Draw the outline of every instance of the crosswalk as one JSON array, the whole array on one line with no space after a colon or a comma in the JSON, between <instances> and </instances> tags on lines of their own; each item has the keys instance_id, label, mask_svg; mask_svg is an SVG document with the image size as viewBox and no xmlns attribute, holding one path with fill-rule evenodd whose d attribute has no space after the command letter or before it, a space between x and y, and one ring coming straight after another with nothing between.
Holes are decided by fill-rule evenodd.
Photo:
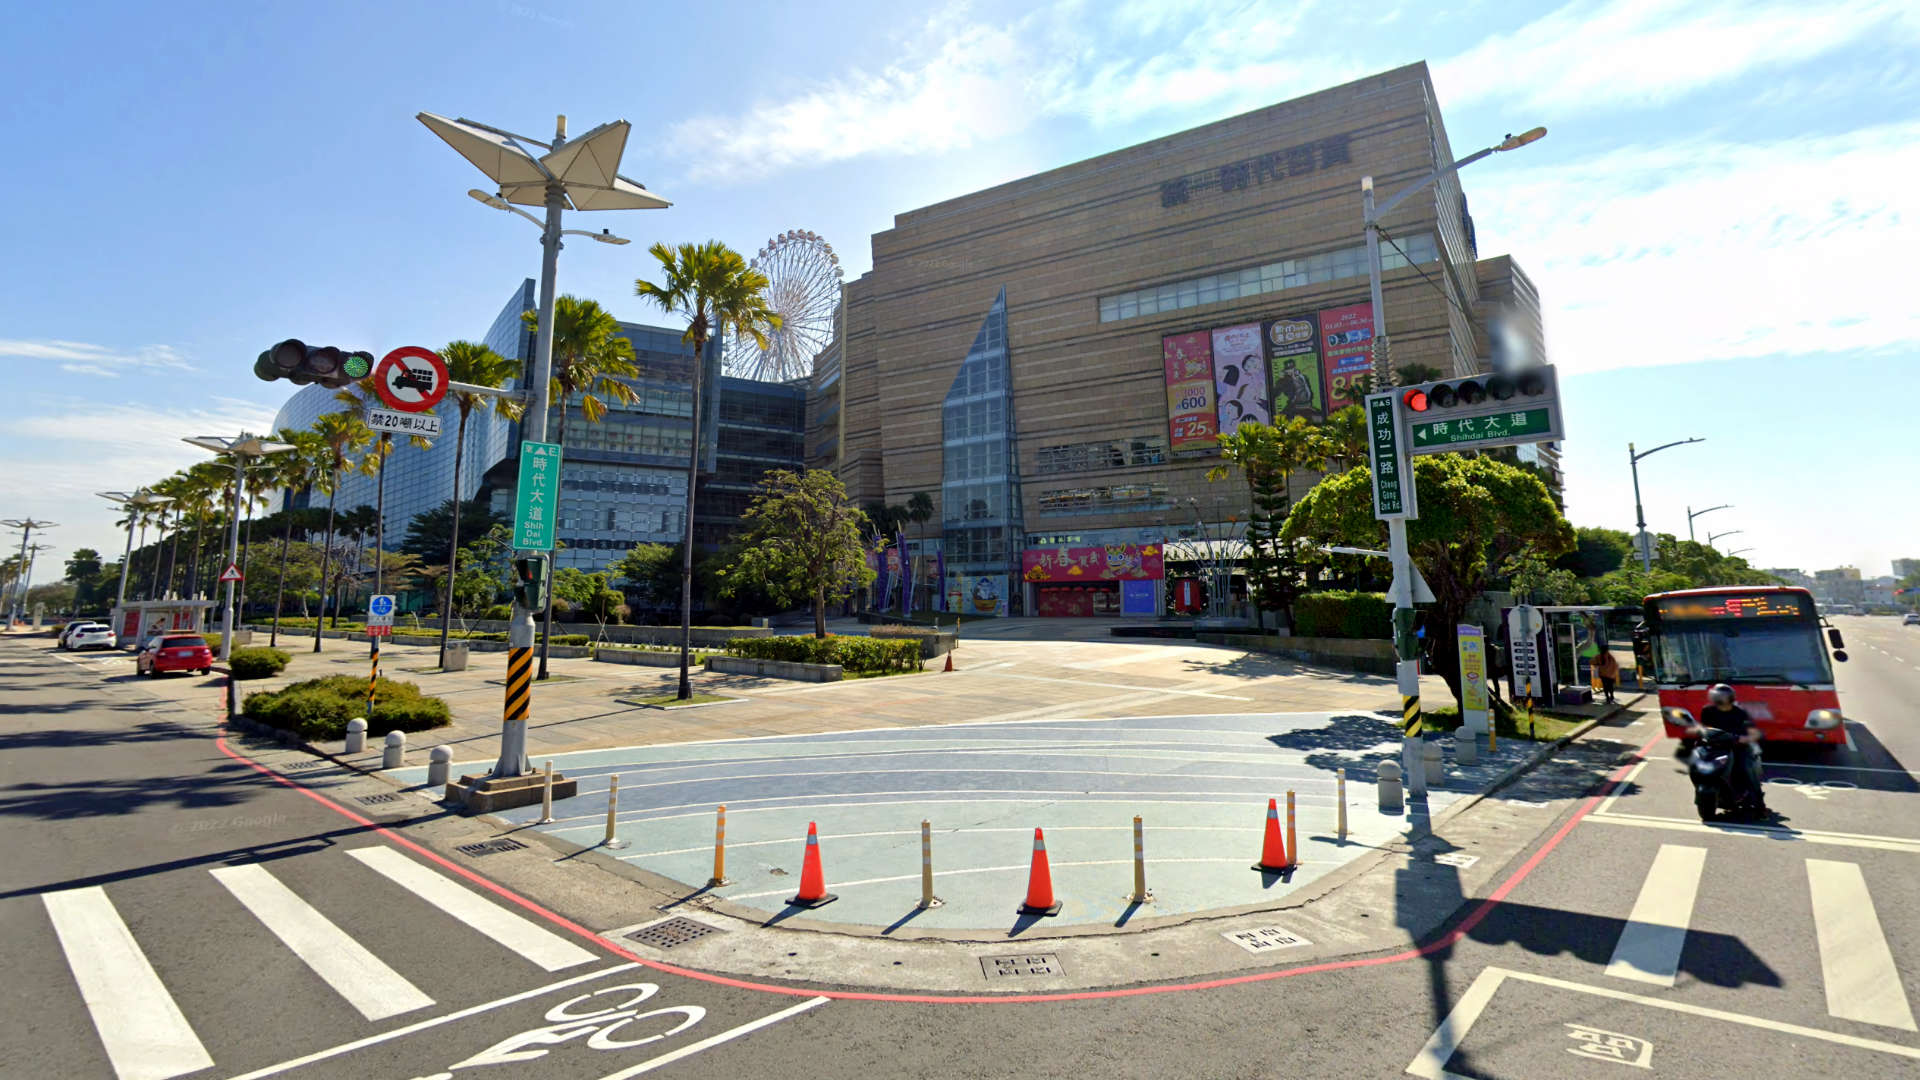
<instances>
[{"instance_id":1,"label":"crosswalk","mask_svg":"<svg viewBox=\"0 0 1920 1080\"><path fill-rule=\"evenodd\" d=\"M193 1020L184 1013L164 972L156 969L104 885L45 892L41 897L51 929L102 1046L119 1080L165 1080L210 1067L214 1062ZM414 981L370 950L353 932L325 916L265 864L249 863L215 867L206 872L239 905L236 910L192 913L188 918L229 919L244 910L323 984L367 1021L379 1021L431 1008L437 1001ZM381 911L380 882L390 883L540 970L551 973L598 960L595 954L390 847L368 846L345 851L351 862L329 867L330 879L367 901L367 911ZM338 879L355 864L373 872L363 881ZM218 1023L222 1017L200 1017L199 1022Z\"/></svg>"},{"instance_id":2,"label":"crosswalk","mask_svg":"<svg viewBox=\"0 0 1920 1080\"><path fill-rule=\"evenodd\" d=\"M1810 896L1809 928L1817 949L1828 1014L1832 1017L1916 1032L1914 1015L1862 868L1854 863L1807 857L1804 868ZM1607 977L1670 987L1676 983L1709 853L1704 847L1662 843L1652 862L1604 972ZM1757 902L1750 917L1763 917Z\"/></svg>"}]
</instances>

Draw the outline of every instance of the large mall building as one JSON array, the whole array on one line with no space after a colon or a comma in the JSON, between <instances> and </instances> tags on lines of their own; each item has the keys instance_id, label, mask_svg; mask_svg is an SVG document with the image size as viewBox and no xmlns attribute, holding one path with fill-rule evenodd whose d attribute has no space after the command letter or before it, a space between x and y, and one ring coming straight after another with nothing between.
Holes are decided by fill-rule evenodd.
<instances>
[{"instance_id":1,"label":"large mall building","mask_svg":"<svg viewBox=\"0 0 1920 1080\"><path fill-rule=\"evenodd\" d=\"M872 270L846 286L843 338L817 362L810 395L808 463L837 470L857 503L931 493L939 508L938 540L909 540L919 589L938 588L951 609L999 613L1156 615L1173 603L1166 565L1188 540L1247 520L1248 492L1238 477L1209 482L1220 434L1244 422L1294 414L1316 420L1354 400L1353 379L1372 365L1372 318L1362 217L1362 177L1371 176L1382 200L1455 160L1425 64L1415 64L896 216L893 228L872 237ZM1383 221L1384 302L1391 366L1425 365L1449 376L1488 368L1499 337L1545 356L1536 293L1510 258L1481 258L1467 197L1453 174L1404 202ZM1527 451L1553 469L1553 447Z\"/></svg>"}]
</instances>

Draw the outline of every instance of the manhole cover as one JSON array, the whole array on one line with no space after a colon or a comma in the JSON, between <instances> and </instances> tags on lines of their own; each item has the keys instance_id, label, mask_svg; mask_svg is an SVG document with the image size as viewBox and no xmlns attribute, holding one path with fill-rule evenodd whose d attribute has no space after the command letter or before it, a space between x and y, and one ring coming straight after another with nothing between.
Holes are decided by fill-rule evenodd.
<instances>
[{"instance_id":1,"label":"manhole cover","mask_svg":"<svg viewBox=\"0 0 1920 1080\"><path fill-rule=\"evenodd\" d=\"M378 805L394 803L399 801L401 797L398 793L383 793L356 797L356 801L365 805Z\"/></svg>"},{"instance_id":2,"label":"manhole cover","mask_svg":"<svg viewBox=\"0 0 1920 1080\"><path fill-rule=\"evenodd\" d=\"M1306 946L1311 942L1281 927L1267 926L1221 933L1227 940L1252 953L1263 953L1277 949Z\"/></svg>"},{"instance_id":3,"label":"manhole cover","mask_svg":"<svg viewBox=\"0 0 1920 1080\"><path fill-rule=\"evenodd\" d=\"M708 935L723 932L720 928L690 918L678 916L631 932L626 935L631 940L660 949L670 949Z\"/></svg>"},{"instance_id":4,"label":"manhole cover","mask_svg":"<svg viewBox=\"0 0 1920 1080\"><path fill-rule=\"evenodd\" d=\"M1064 967L1056 953L979 957L984 976L991 981L1011 977L1064 976Z\"/></svg>"},{"instance_id":5,"label":"manhole cover","mask_svg":"<svg viewBox=\"0 0 1920 1080\"><path fill-rule=\"evenodd\" d=\"M525 844L515 839L503 837L486 841L457 846L455 850L472 857L479 857L501 852L526 848Z\"/></svg>"}]
</instances>

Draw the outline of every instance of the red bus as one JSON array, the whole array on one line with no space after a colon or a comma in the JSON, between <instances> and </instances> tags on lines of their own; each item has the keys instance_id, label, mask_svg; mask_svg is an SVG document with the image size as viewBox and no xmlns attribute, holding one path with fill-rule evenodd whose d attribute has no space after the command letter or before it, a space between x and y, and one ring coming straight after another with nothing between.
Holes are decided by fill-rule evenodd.
<instances>
[{"instance_id":1,"label":"red bus","mask_svg":"<svg viewBox=\"0 0 1920 1080\"><path fill-rule=\"evenodd\" d=\"M1847 660L1839 629L1828 627L1822 641L1823 622L1807 589L1778 586L1733 586L1668 592L1645 597L1643 622L1634 631L1635 653L1643 670L1652 671L1667 735L1678 739L1699 714L1711 685L1724 682L1734 687L1737 703L1753 717L1765 740L1841 744L1847 741L1830 662Z\"/></svg>"}]
</instances>

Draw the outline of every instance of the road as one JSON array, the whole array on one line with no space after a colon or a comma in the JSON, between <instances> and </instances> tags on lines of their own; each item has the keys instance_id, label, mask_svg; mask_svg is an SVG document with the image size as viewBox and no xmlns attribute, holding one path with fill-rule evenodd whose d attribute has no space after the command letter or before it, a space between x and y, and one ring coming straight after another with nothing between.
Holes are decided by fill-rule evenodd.
<instances>
[{"instance_id":1,"label":"road","mask_svg":"<svg viewBox=\"0 0 1920 1080\"><path fill-rule=\"evenodd\" d=\"M6 854L0 880L0 927L14 978L0 992L0 1029L38 1075L115 1075L49 915L48 898L99 886L216 1063L190 1075L232 1076L370 1035L402 1035L291 1071L290 1075L466 1077L490 1068L467 1060L498 1041L586 1012L599 1001L548 1012L597 982L543 992L574 972L660 986L645 1007L696 1006L710 1010L694 1028L635 1049L597 1049L637 1035L600 1017L554 1030L536 1075L610 1076L763 1017L771 1024L667 1064L661 1072L692 1077L1045 1076L1799 1077L1843 1070L1851 1077L1908 1077L1920 1066L1913 1010L1920 983L1920 830L1913 812L1920 744L1920 630L1882 619L1838 619L1852 658L1837 674L1854 749L1769 751L1770 800L1783 816L1769 827L1702 826L1693 815L1685 779L1651 715L1607 736L1647 752L1623 761L1608 788L1539 806L1535 839L1462 904L1450 930L1426 943L1184 986L1155 983L1150 956L1141 956L1139 985L1068 999L870 1000L822 986L822 1000L620 966L623 955L562 929L384 836L269 781L220 753L205 726L172 729L82 673L0 647L4 735ZM211 871L260 866L435 1002L379 1021L362 1016ZM590 961L547 973L367 864L404 862L592 954ZM529 990L536 996L414 1032L409 1026ZM650 1018L647 1035L671 1028L681 1015ZM1071 966L1076 942L1048 945Z\"/></svg>"}]
</instances>

